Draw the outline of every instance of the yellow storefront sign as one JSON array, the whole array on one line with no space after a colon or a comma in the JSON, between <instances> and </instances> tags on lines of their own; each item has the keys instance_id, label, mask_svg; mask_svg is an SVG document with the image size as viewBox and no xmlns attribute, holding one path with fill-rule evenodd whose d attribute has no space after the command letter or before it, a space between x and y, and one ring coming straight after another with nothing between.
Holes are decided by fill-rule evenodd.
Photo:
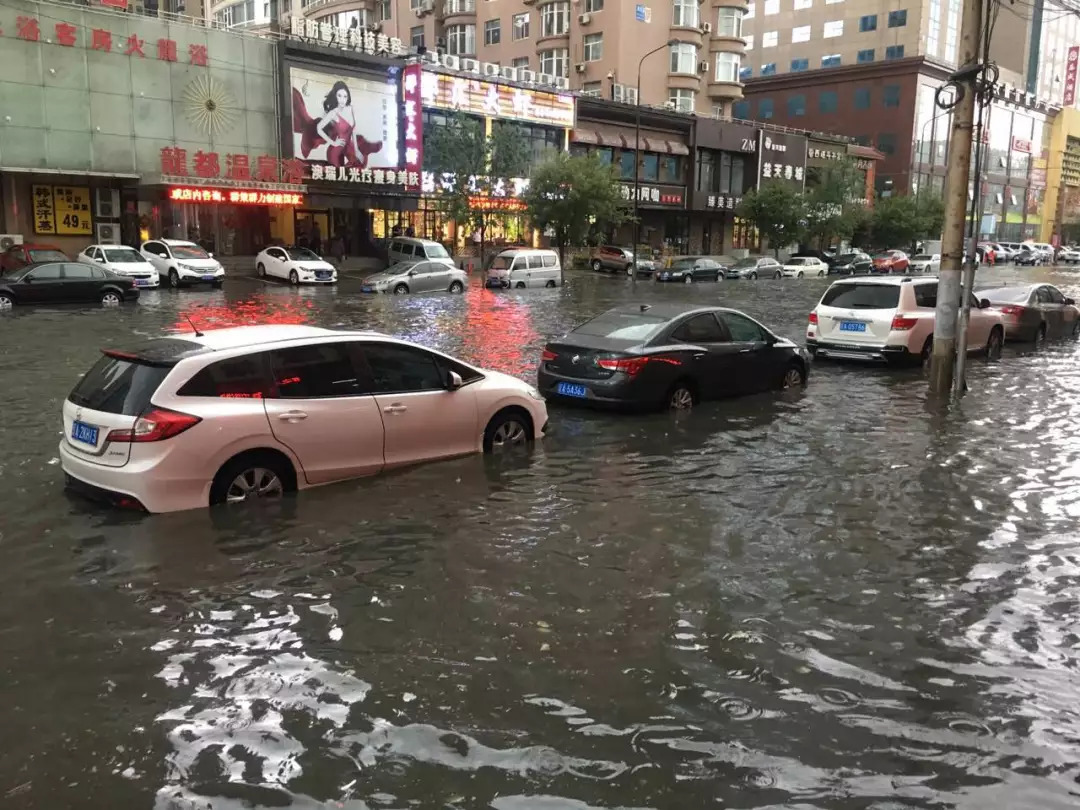
<instances>
[{"instance_id":1,"label":"yellow storefront sign","mask_svg":"<svg viewBox=\"0 0 1080 810\"><path fill-rule=\"evenodd\" d=\"M90 201L90 188L83 187L33 185L32 189L33 203L34 230L36 234L46 234L88 236L92 234L92 223Z\"/></svg>"}]
</instances>

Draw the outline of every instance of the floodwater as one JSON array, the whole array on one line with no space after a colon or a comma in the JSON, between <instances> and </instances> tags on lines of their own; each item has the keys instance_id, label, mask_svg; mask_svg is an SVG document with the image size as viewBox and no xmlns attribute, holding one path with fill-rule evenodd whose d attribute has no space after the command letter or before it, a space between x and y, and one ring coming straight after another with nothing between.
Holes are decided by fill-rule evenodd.
<instances>
[{"instance_id":1,"label":"floodwater","mask_svg":"<svg viewBox=\"0 0 1080 810\"><path fill-rule=\"evenodd\" d=\"M294 322L389 331L529 379L544 341L601 309L627 301L688 299L733 305L798 339L825 280L632 287L626 278L574 275L564 289L405 298L361 298L354 278L337 289L294 290L239 276L220 291L151 292L134 308L18 312L0 319L0 477L5 495L0 531L0 807L190 810L257 808L470 808L564 810L595 808L1075 808L1080 802L1080 363L1077 343L1008 350L1000 363L973 361L967 398L949 410L928 399L922 372L816 364L807 391L706 405L689 414L622 417L553 408L550 435L529 455L498 460L473 457L311 491L272 507L140 517L106 512L64 494L56 455L61 401L101 346L171 329L255 322ZM1080 272L999 270L981 272L980 285L1030 278L1048 279L1080 299Z\"/></svg>"}]
</instances>

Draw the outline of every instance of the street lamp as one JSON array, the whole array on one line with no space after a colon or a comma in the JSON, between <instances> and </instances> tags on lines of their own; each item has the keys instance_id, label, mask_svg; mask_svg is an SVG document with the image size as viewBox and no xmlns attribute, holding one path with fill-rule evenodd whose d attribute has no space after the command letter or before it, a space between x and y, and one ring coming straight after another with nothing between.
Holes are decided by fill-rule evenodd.
<instances>
[{"instance_id":1,"label":"street lamp","mask_svg":"<svg viewBox=\"0 0 1080 810\"><path fill-rule=\"evenodd\" d=\"M670 48L681 43L676 39L672 39L657 47L645 53L639 61L636 80L635 131L635 155L634 178L633 207L634 224L633 233L632 259L633 263L631 268L632 288L636 288L637 273L638 246L640 230L639 215L640 173L640 162L641 96L641 75L643 64L646 58L666 48Z\"/></svg>"}]
</instances>

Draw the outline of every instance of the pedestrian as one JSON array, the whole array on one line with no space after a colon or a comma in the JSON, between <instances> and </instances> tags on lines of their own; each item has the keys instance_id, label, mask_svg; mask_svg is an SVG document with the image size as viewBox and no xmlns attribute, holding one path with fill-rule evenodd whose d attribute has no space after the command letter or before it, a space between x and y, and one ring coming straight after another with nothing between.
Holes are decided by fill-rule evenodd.
<instances>
[{"instance_id":1,"label":"pedestrian","mask_svg":"<svg viewBox=\"0 0 1080 810\"><path fill-rule=\"evenodd\" d=\"M986 257L988 266L993 267L996 261L996 251L993 246L988 246L986 253Z\"/></svg>"},{"instance_id":2,"label":"pedestrian","mask_svg":"<svg viewBox=\"0 0 1080 810\"><path fill-rule=\"evenodd\" d=\"M313 223L311 231L310 242L310 249L316 254L321 256L322 242L321 232L317 223Z\"/></svg>"}]
</instances>

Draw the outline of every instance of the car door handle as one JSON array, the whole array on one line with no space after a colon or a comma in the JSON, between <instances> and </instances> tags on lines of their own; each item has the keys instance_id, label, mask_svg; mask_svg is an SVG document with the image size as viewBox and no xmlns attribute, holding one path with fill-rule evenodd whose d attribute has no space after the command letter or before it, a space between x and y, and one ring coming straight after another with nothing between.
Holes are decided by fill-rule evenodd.
<instances>
[{"instance_id":1,"label":"car door handle","mask_svg":"<svg viewBox=\"0 0 1080 810\"><path fill-rule=\"evenodd\" d=\"M693 358L696 359L700 359L704 357L705 357L706 353L704 352L698 352L693 354Z\"/></svg>"},{"instance_id":2,"label":"car door handle","mask_svg":"<svg viewBox=\"0 0 1080 810\"><path fill-rule=\"evenodd\" d=\"M299 421L306 419L308 415L306 412L298 411L289 411L278 414L278 419L282 421L292 422Z\"/></svg>"},{"instance_id":3,"label":"car door handle","mask_svg":"<svg viewBox=\"0 0 1080 810\"><path fill-rule=\"evenodd\" d=\"M407 406L400 403L394 403L383 408L383 412L391 414L403 413L408 410Z\"/></svg>"}]
</instances>

